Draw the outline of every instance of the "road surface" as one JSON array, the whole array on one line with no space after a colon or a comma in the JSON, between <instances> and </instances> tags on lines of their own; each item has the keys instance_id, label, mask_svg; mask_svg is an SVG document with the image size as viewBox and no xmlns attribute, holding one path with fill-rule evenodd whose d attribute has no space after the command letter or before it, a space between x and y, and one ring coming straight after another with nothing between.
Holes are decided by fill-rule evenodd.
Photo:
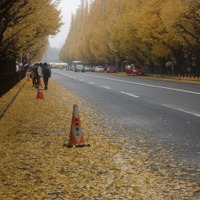
<instances>
[{"instance_id":1,"label":"road surface","mask_svg":"<svg viewBox=\"0 0 200 200\"><path fill-rule=\"evenodd\" d=\"M113 119L117 122L116 126L122 124L128 131L129 136L133 137L138 133L150 138L148 139L154 138L154 144L162 142L169 148L174 148L180 152L179 159L189 163L200 164L200 85L196 84L165 81L163 80L155 80L139 77L119 76L111 74L101 73L76 73L72 71L53 70L52 77L64 86L88 101L96 105L104 112L105 118L109 119Z\"/></svg>"}]
</instances>

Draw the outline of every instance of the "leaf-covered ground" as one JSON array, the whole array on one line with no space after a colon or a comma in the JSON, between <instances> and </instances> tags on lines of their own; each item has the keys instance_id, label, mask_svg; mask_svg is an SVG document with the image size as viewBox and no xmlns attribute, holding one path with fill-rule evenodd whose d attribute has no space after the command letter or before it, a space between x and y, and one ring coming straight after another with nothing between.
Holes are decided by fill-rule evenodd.
<instances>
[{"instance_id":1,"label":"leaf-covered ground","mask_svg":"<svg viewBox=\"0 0 200 200\"><path fill-rule=\"evenodd\" d=\"M36 99L37 90L31 86L31 82L27 82L17 97L0 120L0 177L1 181L0 190L0 200L84 200L152 200L181 200L200 199L200 182L199 178L200 171L200 167L187 167L182 165L169 157L170 152L161 146L158 149L156 155L152 156L152 151L145 139L139 136L130 141L130 138L119 134L116 130L117 124L113 125L102 119L96 107L74 95L69 91L64 89L51 79L49 85L49 90L43 92L46 99ZM68 148L63 144L68 142L71 122L73 104L78 104L83 132L86 142L91 144L91 147L77 148ZM0 108L1 110L17 90L20 86L21 82L0 100Z\"/></svg>"}]
</instances>

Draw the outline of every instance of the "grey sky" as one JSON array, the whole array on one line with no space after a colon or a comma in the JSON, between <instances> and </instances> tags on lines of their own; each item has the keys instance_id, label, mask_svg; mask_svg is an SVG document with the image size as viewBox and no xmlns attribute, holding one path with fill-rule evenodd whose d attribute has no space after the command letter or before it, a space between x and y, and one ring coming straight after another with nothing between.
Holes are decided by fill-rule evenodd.
<instances>
[{"instance_id":1,"label":"grey sky","mask_svg":"<svg viewBox=\"0 0 200 200\"><path fill-rule=\"evenodd\" d=\"M62 19L63 23L66 23L61 27L60 31L61 32L52 38L52 37L49 38L50 44L51 47L55 47L57 48L62 47L64 43L68 33L70 25L71 19L71 14L76 12L76 9L79 7L81 0L62 0L59 6L60 10L61 8L62 15Z\"/></svg>"}]
</instances>

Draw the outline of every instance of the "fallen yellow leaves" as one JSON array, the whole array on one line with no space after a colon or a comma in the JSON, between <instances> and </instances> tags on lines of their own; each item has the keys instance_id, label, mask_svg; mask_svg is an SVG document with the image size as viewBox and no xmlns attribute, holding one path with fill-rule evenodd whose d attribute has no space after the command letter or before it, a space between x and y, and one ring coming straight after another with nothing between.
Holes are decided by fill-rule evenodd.
<instances>
[{"instance_id":1,"label":"fallen yellow leaves","mask_svg":"<svg viewBox=\"0 0 200 200\"><path fill-rule=\"evenodd\" d=\"M104 124L100 124L99 116L95 112L95 107L89 103L84 101L61 87L55 82L52 79L49 84L49 91L44 91L45 99L36 99L36 90L27 82L17 98L7 111L4 116L0 121L1 132L0 137L1 156L0 171L1 184L0 199L11 200L15 199L26 200L60 199L65 200L75 199L116 200L122 199L139 200L162 200L199 199L199 182L184 170L184 166L181 166L171 163L163 167L159 161L149 157L151 151L148 147L147 142L144 138L138 136L136 140L131 141L131 146L128 144L130 140L124 136L120 136L108 127ZM73 104L84 105L79 108L83 131L85 138L91 145L91 147L77 148L67 148L63 145L68 139L69 135ZM168 152L160 147L157 157L162 160ZM195 173L200 172L199 168L195 168ZM136 145L136 141L140 141L141 146Z\"/></svg>"}]
</instances>

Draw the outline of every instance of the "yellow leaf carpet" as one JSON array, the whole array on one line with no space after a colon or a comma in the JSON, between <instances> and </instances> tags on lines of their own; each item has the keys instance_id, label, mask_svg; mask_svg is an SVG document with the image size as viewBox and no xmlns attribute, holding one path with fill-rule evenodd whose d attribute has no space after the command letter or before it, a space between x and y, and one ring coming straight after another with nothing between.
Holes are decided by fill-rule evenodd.
<instances>
[{"instance_id":1,"label":"yellow leaf carpet","mask_svg":"<svg viewBox=\"0 0 200 200\"><path fill-rule=\"evenodd\" d=\"M18 95L0 120L0 177L1 181L0 186L0 200L91 200L124 200L128 199L133 200L182 200L199 199L199 187L200 181L196 178L200 171L198 167L188 169L173 160L168 160L166 167L162 163L166 161L168 152L161 147L156 156L156 160L150 157L151 151L145 138L139 136L130 142L129 138L114 131L111 124L102 119L96 107L90 103L85 101L62 87L51 78L49 85L49 90L43 90L45 99L36 99L37 90L27 81ZM68 148L63 145L69 138L72 113L72 108L75 103L79 106L79 112L85 139L92 146L79 148ZM1 110L21 86L25 80L23 80L0 99L0 108ZM119 126L115 123L115 127Z\"/></svg>"}]
</instances>

